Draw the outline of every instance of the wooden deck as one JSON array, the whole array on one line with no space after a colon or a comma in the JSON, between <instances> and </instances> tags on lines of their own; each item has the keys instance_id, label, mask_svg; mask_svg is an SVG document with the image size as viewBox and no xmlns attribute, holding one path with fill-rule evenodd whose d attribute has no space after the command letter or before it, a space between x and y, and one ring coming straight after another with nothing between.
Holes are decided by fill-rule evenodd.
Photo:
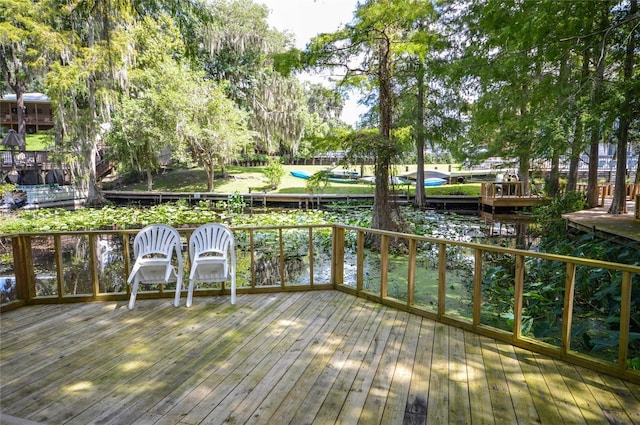
<instances>
[{"instance_id":1,"label":"wooden deck","mask_svg":"<svg viewBox=\"0 0 640 425\"><path fill-rule=\"evenodd\" d=\"M575 366L331 289L327 291L248 295L239 295L236 306L230 306L228 297L196 298L191 308L174 308L168 299L136 301L135 309L128 312L125 301L24 307L1 315L0 385L1 407L4 423L15 417L50 424L335 424L420 424L640 424L640 386Z\"/></svg>"}]
</instances>

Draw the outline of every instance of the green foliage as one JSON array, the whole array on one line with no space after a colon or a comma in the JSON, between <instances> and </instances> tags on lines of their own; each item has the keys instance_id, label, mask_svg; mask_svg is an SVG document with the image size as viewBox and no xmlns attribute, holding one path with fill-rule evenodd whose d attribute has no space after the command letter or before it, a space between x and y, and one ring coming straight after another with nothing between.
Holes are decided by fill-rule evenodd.
<instances>
[{"instance_id":1,"label":"green foliage","mask_svg":"<svg viewBox=\"0 0 640 425\"><path fill-rule=\"evenodd\" d=\"M276 158L270 157L268 165L263 168L263 173L267 179L269 186L274 189L280 185L282 178L285 173L284 167L280 161Z\"/></svg>"},{"instance_id":2,"label":"green foliage","mask_svg":"<svg viewBox=\"0 0 640 425\"><path fill-rule=\"evenodd\" d=\"M246 203L243 196L237 192L235 192L228 196L227 207L228 211L234 214L239 214L243 212L246 206Z\"/></svg>"},{"instance_id":3,"label":"green foliage","mask_svg":"<svg viewBox=\"0 0 640 425\"><path fill-rule=\"evenodd\" d=\"M555 238L559 237L563 238L566 233L566 228L564 219L562 218L562 214L579 211L586 207L586 198L583 193L575 192L567 192L564 196L551 199L544 205L533 209L533 218L542 233L552 245Z\"/></svg>"}]
</instances>

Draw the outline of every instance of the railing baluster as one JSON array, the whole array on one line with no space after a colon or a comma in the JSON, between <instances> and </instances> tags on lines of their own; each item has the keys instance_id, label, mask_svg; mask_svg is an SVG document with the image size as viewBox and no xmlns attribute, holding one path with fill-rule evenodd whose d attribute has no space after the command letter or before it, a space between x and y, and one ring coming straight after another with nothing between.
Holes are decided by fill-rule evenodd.
<instances>
[{"instance_id":1,"label":"railing baluster","mask_svg":"<svg viewBox=\"0 0 640 425\"><path fill-rule=\"evenodd\" d=\"M408 281L407 304L410 308L414 303L415 281L416 273L417 242L415 238L411 238L409 241L408 253L409 257L408 262Z\"/></svg>"},{"instance_id":2,"label":"railing baluster","mask_svg":"<svg viewBox=\"0 0 640 425\"><path fill-rule=\"evenodd\" d=\"M285 286L285 273L284 252L283 229L279 227L278 231L279 239L279 267L280 273L281 287L284 288Z\"/></svg>"},{"instance_id":3,"label":"railing baluster","mask_svg":"<svg viewBox=\"0 0 640 425\"><path fill-rule=\"evenodd\" d=\"M309 282L311 287L315 286L314 285L314 257L313 234L313 228L309 227L308 231L309 237L309 269L310 267L309 274Z\"/></svg>"},{"instance_id":4,"label":"railing baluster","mask_svg":"<svg viewBox=\"0 0 640 425\"><path fill-rule=\"evenodd\" d=\"M364 232L360 230L357 233L357 254L356 252L357 260L357 266L356 285L356 289L358 293L363 290L364 276Z\"/></svg>"},{"instance_id":5,"label":"railing baluster","mask_svg":"<svg viewBox=\"0 0 640 425\"><path fill-rule=\"evenodd\" d=\"M575 286L576 264L574 263L566 263L566 274L563 313L562 336L562 351L564 355L570 350L571 340L571 330L573 310Z\"/></svg>"},{"instance_id":6,"label":"railing baluster","mask_svg":"<svg viewBox=\"0 0 640 425\"><path fill-rule=\"evenodd\" d=\"M619 349L619 353L618 366L621 373L626 369L627 358L628 356L629 336L630 324L631 302L632 288L631 277L631 273L624 271L622 274L621 297L620 318Z\"/></svg>"},{"instance_id":7,"label":"railing baluster","mask_svg":"<svg viewBox=\"0 0 640 425\"><path fill-rule=\"evenodd\" d=\"M522 335L522 319L523 303L524 281L524 257L521 255L516 255L514 291L514 305L513 310L514 318L513 337L514 341L520 339Z\"/></svg>"},{"instance_id":8,"label":"railing baluster","mask_svg":"<svg viewBox=\"0 0 640 425\"><path fill-rule=\"evenodd\" d=\"M388 290L387 286L388 282L388 266L389 262L388 255L388 247L389 243L387 234L381 235L380 246L381 263L380 268L380 296L382 299L387 298L388 294Z\"/></svg>"},{"instance_id":9,"label":"railing baluster","mask_svg":"<svg viewBox=\"0 0 640 425\"><path fill-rule=\"evenodd\" d=\"M479 248L474 249L474 284L473 307L473 324L474 328L478 327L481 323L482 290L482 255L483 251Z\"/></svg>"},{"instance_id":10,"label":"railing baluster","mask_svg":"<svg viewBox=\"0 0 640 425\"><path fill-rule=\"evenodd\" d=\"M58 299L61 300L64 296L64 282L63 261L61 241L61 235L54 235L54 246L56 269L56 278L58 295Z\"/></svg>"},{"instance_id":11,"label":"railing baluster","mask_svg":"<svg viewBox=\"0 0 640 425\"><path fill-rule=\"evenodd\" d=\"M437 244L439 248L438 263L438 317L441 317L445 315L446 307L446 269L447 265L446 250L446 244L442 243Z\"/></svg>"}]
</instances>

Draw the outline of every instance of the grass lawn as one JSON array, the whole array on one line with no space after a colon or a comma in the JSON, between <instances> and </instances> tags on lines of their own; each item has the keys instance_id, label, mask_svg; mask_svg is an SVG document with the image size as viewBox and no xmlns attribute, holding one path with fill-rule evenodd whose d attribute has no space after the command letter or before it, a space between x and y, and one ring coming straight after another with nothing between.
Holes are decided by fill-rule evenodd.
<instances>
[{"instance_id":1,"label":"grass lawn","mask_svg":"<svg viewBox=\"0 0 640 425\"><path fill-rule=\"evenodd\" d=\"M206 192L206 174L202 168L195 168L191 169L178 169L167 171L154 177L153 186L154 191L179 192ZM228 176L224 178L216 177L214 184L214 193L248 193L250 188L254 189L265 187L267 182L262 171L264 167L247 167L231 166L226 168ZM268 191L272 193L293 194L301 194L308 193L305 189L307 180L294 177L289 173L295 169L312 173L327 169L327 166L299 165L284 165L285 173L280 184L277 189ZM374 194L374 185L360 182L353 184L331 182L320 192L324 194ZM469 184L458 184L427 188L427 195L465 194L478 197L480 193L480 183L471 183ZM117 188L119 190L146 191L146 180L134 184L124 185ZM398 166L396 173L415 170L415 165ZM373 166L365 166L364 175L373 175ZM406 194L407 185L395 187ZM360 172L359 167L351 167L348 169ZM446 165L440 165L441 169L445 169ZM408 189L413 192L413 188ZM109 189L108 185L105 189Z\"/></svg>"},{"instance_id":2,"label":"grass lawn","mask_svg":"<svg viewBox=\"0 0 640 425\"><path fill-rule=\"evenodd\" d=\"M26 134L26 148L31 151L42 151L47 150L48 147L54 143L53 138L47 134L43 133L37 134Z\"/></svg>"}]
</instances>

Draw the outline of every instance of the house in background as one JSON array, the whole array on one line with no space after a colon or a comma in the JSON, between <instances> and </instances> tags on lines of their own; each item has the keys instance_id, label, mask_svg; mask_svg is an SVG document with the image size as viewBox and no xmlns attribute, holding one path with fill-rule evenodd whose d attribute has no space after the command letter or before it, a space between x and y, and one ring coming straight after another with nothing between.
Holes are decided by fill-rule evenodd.
<instances>
[{"instance_id":1,"label":"house in background","mask_svg":"<svg viewBox=\"0 0 640 425\"><path fill-rule=\"evenodd\" d=\"M44 94L40 93L24 93L24 102L26 110L26 131L30 134L34 134L43 131L52 129L54 125L50 99ZM0 126L2 129L1 133L5 133L11 129L18 130L18 120L16 95L11 93L4 93L0 99Z\"/></svg>"}]
</instances>

